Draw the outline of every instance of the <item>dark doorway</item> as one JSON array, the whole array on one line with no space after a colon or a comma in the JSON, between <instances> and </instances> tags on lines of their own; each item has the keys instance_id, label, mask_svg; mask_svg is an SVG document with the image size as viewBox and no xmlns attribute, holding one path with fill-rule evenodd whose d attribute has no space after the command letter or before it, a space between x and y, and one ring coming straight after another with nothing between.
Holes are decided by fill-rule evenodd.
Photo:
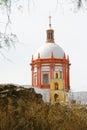
<instances>
[{"instance_id":1,"label":"dark doorway","mask_svg":"<svg viewBox=\"0 0 87 130\"><path fill-rule=\"evenodd\" d=\"M54 100L57 101L58 95L59 94L54 94Z\"/></svg>"}]
</instances>

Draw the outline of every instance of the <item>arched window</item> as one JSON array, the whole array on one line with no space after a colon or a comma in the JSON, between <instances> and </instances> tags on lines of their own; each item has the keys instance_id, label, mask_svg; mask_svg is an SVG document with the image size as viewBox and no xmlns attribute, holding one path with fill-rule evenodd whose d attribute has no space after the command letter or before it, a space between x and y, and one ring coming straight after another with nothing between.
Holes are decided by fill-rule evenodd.
<instances>
[{"instance_id":1,"label":"arched window","mask_svg":"<svg viewBox=\"0 0 87 130\"><path fill-rule=\"evenodd\" d=\"M47 36L47 39L50 39L50 31Z\"/></svg>"},{"instance_id":2,"label":"arched window","mask_svg":"<svg viewBox=\"0 0 87 130\"><path fill-rule=\"evenodd\" d=\"M54 94L54 100L57 101L58 95L59 94Z\"/></svg>"},{"instance_id":3,"label":"arched window","mask_svg":"<svg viewBox=\"0 0 87 130\"><path fill-rule=\"evenodd\" d=\"M51 39L53 39L53 33L51 31Z\"/></svg>"},{"instance_id":4,"label":"arched window","mask_svg":"<svg viewBox=\"0 0 87 130\"><path fill-rule=\"evenodd\" d=\"M55 77L58 78L58 74L57 72Z\"/></svg>"},{"instance_id":5,"label":"arched window","mask_svg":"<svg viewBox=\"0 0 87 130\"><path fill-rule=\"evenodd\" d=\"M59 84L57 83L55 83L55 90L58 90L59 88Z\"/></svg>"}]
</instances>

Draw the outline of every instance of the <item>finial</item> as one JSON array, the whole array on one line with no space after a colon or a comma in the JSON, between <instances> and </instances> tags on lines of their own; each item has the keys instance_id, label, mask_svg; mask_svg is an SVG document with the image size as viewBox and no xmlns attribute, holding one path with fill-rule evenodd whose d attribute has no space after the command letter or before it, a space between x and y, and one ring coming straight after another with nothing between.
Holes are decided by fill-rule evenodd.
<instances>
[{"instance_id":1,"label":"finial","mask_svg":"<svg viewBox=\"0 0 87 130\"><path fill-rule=\"evenodd\" d=\"M47 32L47 43L54 43L54 30L52 29L51 28L51 16L49 16L49 26L50 30L49 28L46 32Z\"/></svg>"},{"instance_id":2,"label":"finial","mask_svg":"<svg viewBox=\"0 0 87 130\"><path fill-rule=\"evenodd\" d=\"M69 55L67 55L67 59L69 62Z\"/></svg>"},{"instance_id":3,"label":"finial","mask_svg":"<svg viewBox=\"0 0 87 130\"><path fill-rule=\"evenodd\" d=\"M32 57L32 62L34 58L33 59L33 54Z\"/></svg>"},{"instance_id":4,"label":"finial","mask_svg":"<svg viewBox=\"0 0 87 130\"><path fill-rule=\"evenodd\" d=\"M66 59L66 56L64 52L64 59Z\"/></svg>"},{"instance_id":5,"label":"finial","mask_svg":"<svg viewBox=\"0 0 87 130\"><path fill-rule=\"evenodd\" d=\"M51 54L51 58L55 57L54 56L52 51Z\"/></svg>"},{"instance_id":6,"label":"finial","mask_svg":"<svg viewBox=\"0 0 87 130\"><path fill-rule=\"evenodd\" d=\"M49 16L49 26L51 30L51 16Z\"/></svg>"},{"instance_id":7,"label":"finial","mask_svg":"<svg viewBox=\"0 0 87 130\"><path fill-rule=\"evenodd\" d=\"M38 53L38 59L40 59L40 53Z\"/></svg>"}]
</instances>

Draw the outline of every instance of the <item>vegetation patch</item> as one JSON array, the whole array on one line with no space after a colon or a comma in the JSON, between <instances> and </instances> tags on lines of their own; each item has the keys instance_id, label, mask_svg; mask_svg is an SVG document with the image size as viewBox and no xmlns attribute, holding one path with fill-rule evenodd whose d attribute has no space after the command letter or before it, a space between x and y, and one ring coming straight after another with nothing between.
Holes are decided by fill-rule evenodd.
<instances>
[{"instance_id":1,"label":"vegetation patch","mask_svg":"<svg viewBox=\"0 0 87 130\"><path fill-rule=\"evenodd\" d=\"M66 104L62 104L56 103L57 104L44 103L42 99L42 95L38 94L36 94L33 88L29 88L29 89L18 86L17 86L9 84L5 85L0 85L0 130L87 130L87 107L86 105L82 106L83 105L76 105L75 103L64 105Z\"/></svg>"}]
</instances>

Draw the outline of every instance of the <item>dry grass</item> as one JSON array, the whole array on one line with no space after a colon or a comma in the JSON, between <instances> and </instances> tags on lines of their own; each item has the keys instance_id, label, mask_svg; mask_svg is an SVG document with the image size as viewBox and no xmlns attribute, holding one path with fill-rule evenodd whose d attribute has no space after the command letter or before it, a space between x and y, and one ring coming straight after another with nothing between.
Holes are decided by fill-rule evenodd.
<instances>
[{"instance_id":1,"label":"dry grass","mask_svg":"<svg viewBox=\"0 0 87 130\"><path fill-rule=\"evenodd\" d=\"M20 89L17 87L13 85L0 85L0 130L87 130L87 106L83 106L74 104L69 105L63 104L53 104L44 103L40 94L36 94L32 88L31 89L21 88L20 86Z\"/></svg>"}]
</instances>

